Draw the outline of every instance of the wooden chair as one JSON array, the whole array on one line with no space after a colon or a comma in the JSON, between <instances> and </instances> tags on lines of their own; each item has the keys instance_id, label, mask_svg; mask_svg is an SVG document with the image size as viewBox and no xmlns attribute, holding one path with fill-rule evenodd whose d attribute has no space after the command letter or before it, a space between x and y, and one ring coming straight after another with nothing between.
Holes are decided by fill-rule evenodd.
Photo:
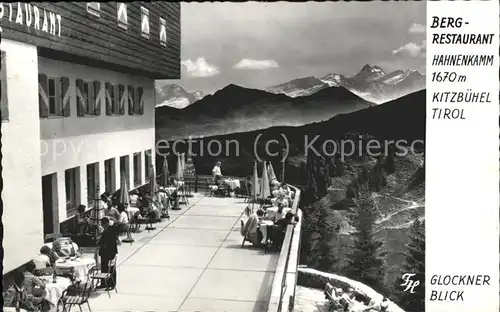
<instances>
[{"instance_id":1,"label":"wooden chair","mask_svg":"<svg viewBox=\"0 0 500 312\"><path fill-rule=\"evenodd\" d=\"M207 190L206 191L205 196L215 196L215 191L214 191L216 187L217 187L213 181L207 178L206 181L206 186Z\"/></svg>"},{"instance_id":2,"label":"wooden chair","mask_svg":"<svg viewBox=\"0 0 500 312\"><path fill-rule=\"evenodd\" d=\"M179 203L183 203L184 204L189 205L189 201L186 190L187 187L185 183L183 186L178 189Z\"/></svg>"},{"instance_id":3,"label":"wooden chair","mask_svg":"<svg viewBox=\"0 0 500 312\"><path fill-rule=\"evenodd\" d=\"M87 304L88 308L90 312L92 311L90 306L89 299L91 291L94 289L93 280L89 279L84 285L83 289L81 288L76 288L64 290L60 301L60 305L62 305L63 312L70 312L73 306L78 305L81 312L82 310L82 305ZM90 270L95 270L95 267ZM56 308L59 310L59 307Z\"/></svg>"},{"instance_id":4,"label":"wooden chair","mask_svg":"<svg viewBox=\"0 0 500 312\"><path fill-rule=\"evenodd\" d=\"M90 270L92 271L89 271L89 279L93 280L93 281L102 283L106 283L107 280L111 279L114 285L114 289L117 294L117 292L116 281L114 280L113 275L113 270L116 270L116 266L117 256L116 256L111 260L109 261L108 266L108 270L107 272L99 271L96 270L95 267ZM109 289L106 289L109 298L111 298Z\"/></svg>"}]
</instances>

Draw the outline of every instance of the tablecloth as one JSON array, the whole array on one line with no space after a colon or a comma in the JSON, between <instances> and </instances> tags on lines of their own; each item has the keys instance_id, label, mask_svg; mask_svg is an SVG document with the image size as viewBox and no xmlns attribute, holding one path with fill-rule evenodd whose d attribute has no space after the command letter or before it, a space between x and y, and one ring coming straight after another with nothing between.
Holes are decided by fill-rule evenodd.
<instances>
[{"instance_id":1,"label":"tablecloth","mask_svg":"<svg viewBox=\"0 0 500 312\"><path fill-rule=\"evenodd\" d=\"M45 282L46 294L44 298L53 305L56 306L61 298L63 293L71 284L70 279L63 277L58 276L56 282L57 283L53 283L52 276L43 276L38 278Z\"/></svg>"},{"instance_id":2,"label":"tablecloth","mask_svg":"<svg viewBox=\"0 0 500 312\"><path fill-rule=\"evenodd\" d=\"M75 260L68 260L60 259L56 262L55 266L57 272L57 268L67 269L74 268L75 275L76 279L81 281L82 285L87 282L89 270L96 265L96 261L92 258L78 258Z\"/></svg>"},{"instance_id":3,"label":"tablecloth","mask_svg":"<svg viewBox=\"0 0 500 312\"><path fill-rule=\"evenodd\" d=\"M272 226L274 224L272 221L268 220L264 220L260 223L260 227L259 228L262 234L262 239L261 243L265 243L267 240L267 228L268 226Z\"/></svg>"},{"instance_id":4,"label":"tablecloth","mask_svg":"<svg viewBox=\"0 0 500 312\"><path fill-rule=\"evenodd\" d=\"M16 312L16 311L15 307L3 307L3 311L6 312ZM20 312L28 312L24 309L20 309Z\"/></svg>"},{"instance_id":5,"label":"tablecloth","mask_svg":"<svg viewBox=\"0 0 500 312\"><path fill-rule=\"evenodd\" d=\"M127 207L127 209L126 210L128 215L129 221L130 223L130 221L133 217L134 215L140 211L140 209L135 207Z\"/></svg>"},{"instance_id":6,"label":"tablecloth","mask_svg":"<svg viewBox=\"0 0 500 312\"><path fill-rule=\"evenodd\" d=\"M225 184L227 184L230 188L231 190L235 190L235 189L240 187L240 180L227 179L223 180Z\"/></svg>"},{"instance_id":7,"label":"tablecloth","mask_svg":"<svg viewBox=\"0 0 500 312\"><path fill-rule=\"evenodd\" d=\"M266 217L271 220L275 220L277 215L278 209L277 207L270 207L266 209ZM288 212L291 212L291 208L283 208L283 212L282 213L284 217Z\"/></svg>"}]
</instances>

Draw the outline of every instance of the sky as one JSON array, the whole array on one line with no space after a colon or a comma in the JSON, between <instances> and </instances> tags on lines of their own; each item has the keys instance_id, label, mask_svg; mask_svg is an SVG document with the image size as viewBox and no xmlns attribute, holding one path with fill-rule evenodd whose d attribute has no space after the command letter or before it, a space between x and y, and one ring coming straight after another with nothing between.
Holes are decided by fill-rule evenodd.
<instances>
[{"instance_id":1,"label":"sky","mask_svg":"<svg viewBox=\"0 0 500 312\"><path fill-rule=\"evenodd\" d=\"M322 77L333 72L350 76L356 74L364 64L377 65L386 71L416 69L425 72L425 37L426 1L405 2L316 2L294 3L287 2L265 3L254 2L238 3L181 3L181 43L182 75L181 80L157 80L159 86L169 83L178 83L190 92L199 91L212 93L230 83L251 88L265 88L299 78L310 76Z\"/></svg>"}]
</instances>

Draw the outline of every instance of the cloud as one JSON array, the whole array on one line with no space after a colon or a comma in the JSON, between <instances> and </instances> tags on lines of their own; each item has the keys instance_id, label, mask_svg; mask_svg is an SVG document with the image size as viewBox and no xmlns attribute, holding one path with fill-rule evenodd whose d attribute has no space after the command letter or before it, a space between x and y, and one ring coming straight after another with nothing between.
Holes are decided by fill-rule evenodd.
<instances>
[{"instance_id":1,"label":"cloud","mask_svg":"<svg viewBox=\"0 0 500 312\"><path fill-rule=\"evenodd\" d=\"M426 29L424 25L416 23L413 23L410 27L408 31L410 32L408 33L418 34L422 34L426 32Z\"/></svg>"},{"instance_id":2,"label":"cloud","mask_svg":"<svg viewBox=\"0 0 500 312\"><path fill-rule=\"evenodd\" d=\"M256 60L244 58L245 59L240 60L240 61L232 67L235 69L252 69L261 70L273 68L277 68L280 66L279 65L276 61L272 60Z\"/></svg>"},{"instance_id":3,"label":"cloud","mask_svg":"<svg viewBox=\"0 0 500 312\"><path fill-rule=\"evenodd\" d=\"M424 39L420 45L413 42L408 43L402 46L395 50L392 51L393 55L401 56L402 55L408 55L415 58L418 57L425 57L426 53L426 42Z\"/></svg>"},{"instance_id":4,"label":"cloud","mask_svg":"<svg viewBox=\"0 0 500 312\"><path fill-rule=\"evenodd\" d=\"M180 62L184 67L188 76L193 77L210 77L218 75L220 72L216 66L211 64L206 61L204 57L199 57L195 62L190 59Z\"/></svg>"}]
</instances>

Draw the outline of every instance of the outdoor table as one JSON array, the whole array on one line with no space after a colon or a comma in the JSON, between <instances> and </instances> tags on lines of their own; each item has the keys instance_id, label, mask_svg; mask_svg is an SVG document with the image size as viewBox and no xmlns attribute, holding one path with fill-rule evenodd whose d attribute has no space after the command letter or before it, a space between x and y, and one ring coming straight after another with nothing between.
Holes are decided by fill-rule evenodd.
<instances>
[{"instance_id":1,"label":"outdoor table","mask_svg":"<svg viewBox=\"0 0 500 312\"><path fill-rule=\"evenodd\" d=\"M127 207L127 209L126 210L128 215L129 221L130 223L130 221L133 217L135 215L139 212L140 212L140 209L136 207Z\"/></svg>"},{"instance_id":2,"label":"outdoor table","mask_svg":"<svg viewBox=\"0 0 500 312\"><path fill-rule=\"evenodd\" d=\"M79 257L74 260L68 259L60 259L55 262L56 273L58 268L63 269L67 269L74 268L74 271L76 279L81 281L82 284L85 284L87 282L89 270L96 265L95 259L91 258L85 258Z\"/></svg>"},{"instance_id":3,"label":"outdoor table","mask_svg":"<svg viewBox=\"0 0 500 312\"><path fill-rule=\"evenodd\" d=\"M278 207L270 207L266 209L267 217L269 219L275 219L278 211ZM291 208L283 208L283 215L285 215L289 212L291 212Z\"/></svg>"},{"instance_id":4,"label":"outdoor table","mask_svg":"<svg viewBox=\"0 0 500 312\"><path fill-rule=\"evenodd\" d=\"M262 220L260 224L260 228L259 228L262 234L262 243L266 243L267 241L267 228L268 226L272 226L274 224L273 221L269 220Z\"/></svg>"},{"instance_id":5,"label":"outdoor table","mask_svg":"<svg viewBox=\"0 0 500 312\"><path fill-rule=\"evenodd\" d=\"M61 298L63 293L72 283L70 279L63 277L58 276L54 284L52 276L42 276L38 278L45 283L46 294L44 298L46 300L53 305L56 306Z\"/></svg>"},{"instance_id":6,"label":"outdoor table","mask_svg":"<svg viewBox=\"0 0 500 312\"><path fill-rule=\"evenodd\" d=\"M16 312L16 311L15 307L3 307L3 311L6 312ZM20 309L20 312L28 312L24 309Z\"/></svg>"},{"instance_id":7,"label":"outdoor table","mask_svg":"<svg viewBox=\"0 0 500 312\"><path fill-rule=\"evenodd\" d=\"M235 189L240 187L240 182L239 180L227 179L226 179L222 181L229 186L231 190L235 190Z\"/></svg>"}]
</instances>

